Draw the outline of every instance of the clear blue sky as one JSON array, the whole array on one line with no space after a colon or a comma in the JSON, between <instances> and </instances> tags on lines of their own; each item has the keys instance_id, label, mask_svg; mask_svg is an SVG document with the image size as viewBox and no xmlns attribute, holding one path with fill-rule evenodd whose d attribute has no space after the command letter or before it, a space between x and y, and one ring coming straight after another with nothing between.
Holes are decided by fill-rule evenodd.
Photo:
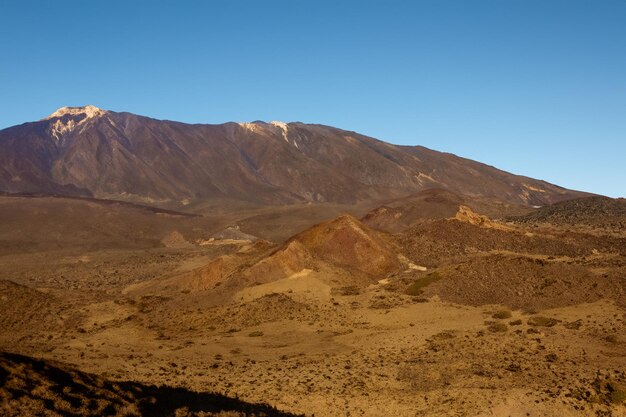
<instances>
[{"instance_id":1,"label":"clear blue sky","mask_svg":"<svg viewBox=\"0 0 626 417\"><path fill-rule=\"evenodd\" d=\"M613 196L626 196L626 0L557 0L312 1L299 0L281 1L56 1L0 0L0 128L42 118L60 106L93 104L102 108L194 123L218 123L227 121L278 120L327 124L367 134L396 144L417 144L475 159L511 171L570 187Z\"/></svg>"}]
</instances>

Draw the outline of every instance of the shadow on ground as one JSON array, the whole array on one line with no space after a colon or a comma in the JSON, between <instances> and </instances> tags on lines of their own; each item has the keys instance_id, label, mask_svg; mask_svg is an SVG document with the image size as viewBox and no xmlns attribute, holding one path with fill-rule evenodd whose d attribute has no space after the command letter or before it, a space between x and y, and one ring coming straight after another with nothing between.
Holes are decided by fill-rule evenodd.
<instances>
[{"instance_id":1,"label":"shadow on ground","mask_svg":"<svg viewBox=\"0 0 626 417\"><path fill-rule=\"evenodd\" d=\"M281 412L269 405L248 403L237 399L218 394L191 391L181 388L140 384L135 382L112 382L98 376L70 369L62 369L63 365L54 365L22 355L4 352L0 356L0 414L9 416L30 415L95 416L153 416L157 417L176 416L273 416L280 417L297 416L294 414Z\"/></svg>"}]
</instances>

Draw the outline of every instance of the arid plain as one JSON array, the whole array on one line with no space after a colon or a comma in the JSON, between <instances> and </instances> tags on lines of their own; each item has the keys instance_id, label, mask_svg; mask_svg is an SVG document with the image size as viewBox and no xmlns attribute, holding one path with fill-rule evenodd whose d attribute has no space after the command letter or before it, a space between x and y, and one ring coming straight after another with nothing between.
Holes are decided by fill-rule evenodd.
<instances>
[{"instance_id":1,"label":"arid plain","mask_svg":"<svg viewBox=\"0 0 626 417\"><path fill-rule=\"evenodd\" d=\"M436 188L371 207L329 205L250 208L196 216L126 204L77 198L6 196L0 198L1 226L0 343L4 351L44 360L48 367L59 367L79 382L86 372L113 384L132 383L220 394L246 405L266 403L284 412L318 416L513 415L547 416L562 415L618 416L626 413L626 279L626 202L599 197L585 198L536 209L482 199L470 199ZM84 382L57 392L42 368L33 367L40 380L35 396L23 394L38 383L21 381L27 358L4 355L0 364L3 412L18 416L26 410L64 414L140 414L149 409L136 393L130 397L98 396ZM279 412L235 405L216 410L197 400L162 409L181 415L272 415ZM277 220L266 214L280 212L281 230L271 224Z\"/></svg>"}]
</instances>

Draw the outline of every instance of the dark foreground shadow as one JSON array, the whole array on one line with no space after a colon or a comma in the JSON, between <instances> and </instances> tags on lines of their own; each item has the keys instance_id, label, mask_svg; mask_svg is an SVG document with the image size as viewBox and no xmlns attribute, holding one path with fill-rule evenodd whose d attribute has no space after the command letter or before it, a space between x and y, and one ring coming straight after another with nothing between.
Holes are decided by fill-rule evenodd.
<instances>
[{"instance_id":1,"label":"dark foreground shadow","mask_svg":"<svg viewBox=\"0 0 626 417\"><path fill-rule=\"evenodd\" d=\"M2 352L0 356L0 414L12 416L29 415L46 415L50 413L66 416L151 416L159 417L175 416L210 416L214 415L241 416L293 417L298 415L279 411L275 408L266 404L255 404L218 394L203 392L195 392L184 389L164 386L146 385L134 382L115 382L106 380L98 376L67 368L62 365L53 365L43 361L17 354Z\"/></svg>"}]
</instances>

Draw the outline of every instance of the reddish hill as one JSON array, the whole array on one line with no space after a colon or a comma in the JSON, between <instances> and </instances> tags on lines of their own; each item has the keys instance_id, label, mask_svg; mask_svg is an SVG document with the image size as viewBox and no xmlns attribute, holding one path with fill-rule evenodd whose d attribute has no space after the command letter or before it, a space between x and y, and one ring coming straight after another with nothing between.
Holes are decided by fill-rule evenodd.
<instances>
[{"instance_id":1,"label":"reddish hill","mask_svg":"<svg viewBox=\"0 0 626 417\"><path fill-rule=\"evenodd\" d=\"M354 217L346 215L331 221L314 226L295 236L290 241L299 242L316 258L337 266L360 271L375 276L383 276L400 266L395 249L390 241L383 234L370 229Z\"/></svg>"},{"instance_id":2,"label":"reddish hill","mask_svg":"<svg viewBox=\"0 0 626 417\"><path fill-rule=\"evenodd\" d=\"M232 255L222 256L195 270L165 279L152 281L133 286L127 290L133 293L161 293L165 291L182 292L199 292L215 290L215 294L222 292L231 293L243 288L288 278L304 270L326 271L335 279L341 281L343 276L350 277L350 284L356 283L367 284L377 281L402 268L396 250L389 236L370 229L353 217L346 215L330 221L316 225L298 234L279 247L273 250L267 242L257 242L253 247ZM224 301L228 297L216 296L215 298Z\"/></svg>"}]
</instances>

